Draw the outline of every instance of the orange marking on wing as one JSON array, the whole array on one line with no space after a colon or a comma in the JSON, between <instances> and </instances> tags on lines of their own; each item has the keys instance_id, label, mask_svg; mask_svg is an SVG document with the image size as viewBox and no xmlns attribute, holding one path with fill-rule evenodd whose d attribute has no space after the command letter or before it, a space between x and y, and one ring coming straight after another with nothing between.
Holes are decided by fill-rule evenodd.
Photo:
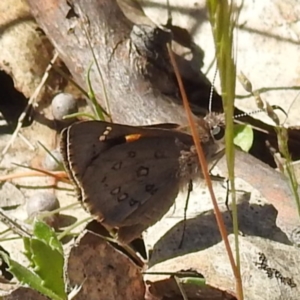
<instances>
[{"instance_id":1,"label":"orange marking on wing","mask_svg":"<svg viewBox=\"0 0 300 300\"><path fill-rule=\"evenodd\" d=\"M129 134L131 135L127 135L125 136L126 142L133 142L139 139L141 139L139 138L143 135L139 134Z\"/></svg>"}]
</instances>

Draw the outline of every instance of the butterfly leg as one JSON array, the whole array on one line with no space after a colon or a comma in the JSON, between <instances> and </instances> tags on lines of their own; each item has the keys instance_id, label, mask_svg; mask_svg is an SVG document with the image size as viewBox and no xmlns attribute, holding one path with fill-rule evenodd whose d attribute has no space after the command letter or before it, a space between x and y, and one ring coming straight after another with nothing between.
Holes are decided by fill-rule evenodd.
<instances>
[{"instance_id":1,"label":"butterfly leg","mask_svg":"<svg viewBox=\"0 0 300 300\"><path fill-rule=\"evenodd\" d=\"M188 204L190 196L191 191L192 193L193 187L193 183L191 179L188 184L188 190L186 202L184 210L184 211L183 228L181 240L179 246L179 250L182 247L185 235L186 226L187 214Z\"/></svg>"}]
</instances>

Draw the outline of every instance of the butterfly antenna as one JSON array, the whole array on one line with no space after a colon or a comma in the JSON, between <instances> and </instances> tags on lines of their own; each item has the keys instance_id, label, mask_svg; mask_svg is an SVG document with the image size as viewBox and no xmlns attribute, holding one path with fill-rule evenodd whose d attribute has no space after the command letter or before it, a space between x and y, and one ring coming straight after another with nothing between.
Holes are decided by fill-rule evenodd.
<instances>
[{"instance_id":1,"label":"butterfly antenna","mask_svg":"<svg viewBox=\"0 0 300 300\"><path fill-rule=\"evenodd\" d=\"M213 79L211 86L209 100L209 113L211 113L212 109L212 99L214 91L214 84L216 79L217 71L218 71L217 68L218 67L216 67Z\"/></svg>"},{"instance_id":2,"label":"butterfly antenna","mask_svg":"<svg viewBox=\"0 0 300 300\"><path fill-rule=\"evenodd\" d=\"M246 116L250 116L258 113L266 111L263 109L259 109L257 110L256 110L249 112L242 113L234 116L234 119L236 119Z\"/></svg>"}]
</instances>

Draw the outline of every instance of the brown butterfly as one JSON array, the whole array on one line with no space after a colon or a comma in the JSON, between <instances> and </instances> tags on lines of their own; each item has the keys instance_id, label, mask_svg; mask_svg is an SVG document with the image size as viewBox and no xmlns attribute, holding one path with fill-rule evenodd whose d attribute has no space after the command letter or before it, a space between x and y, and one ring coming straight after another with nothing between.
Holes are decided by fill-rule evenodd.
<instances>
[{"instance_id":1,"label":"brown butterfly","mask_svg":"<svg viewBox=\"0 0 300 300\"><path fill-rule=\"evenodd\" d=\"M148 126L130 126L99 121L83 121L74 124L64 129L61 135L61 150L67 172L77 191L79 199L87 210L93 215L106 227L118 229L118 241L128 243L137 237L146 229L158 221L171 207L180 190L185 187L197 176L202 176L194 143L191 135L179 130L180 126L176 124L160 124ZM198 121L198 129L204 153L208 163L212 163L223 153L224 119L223 115L210 114Z\"/></svg>"}]
</instances>

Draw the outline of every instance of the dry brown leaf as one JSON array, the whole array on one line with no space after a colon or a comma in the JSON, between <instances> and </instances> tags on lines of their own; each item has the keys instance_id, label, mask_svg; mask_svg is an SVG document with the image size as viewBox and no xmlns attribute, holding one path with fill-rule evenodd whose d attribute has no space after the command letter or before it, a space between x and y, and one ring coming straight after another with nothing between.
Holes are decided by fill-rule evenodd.
<instances>
[{"instance_id":1,"label":"dry brown leaf","mask_svg":"<svg viewBox=\"0 0 300 300\"><path fill-rule=\"evenodd\" d=\"M75 245L71 247L70 251L67 257L66 268L67 275L71 288L82 286L74 299L77 300L96 300L100 299L113 300L123 300L128 299L135 300L144 299L145 287L140 270L126 255L115 248L103 238L91 232L84 231L78 238Z\"/></svg>"}]
</instances>

